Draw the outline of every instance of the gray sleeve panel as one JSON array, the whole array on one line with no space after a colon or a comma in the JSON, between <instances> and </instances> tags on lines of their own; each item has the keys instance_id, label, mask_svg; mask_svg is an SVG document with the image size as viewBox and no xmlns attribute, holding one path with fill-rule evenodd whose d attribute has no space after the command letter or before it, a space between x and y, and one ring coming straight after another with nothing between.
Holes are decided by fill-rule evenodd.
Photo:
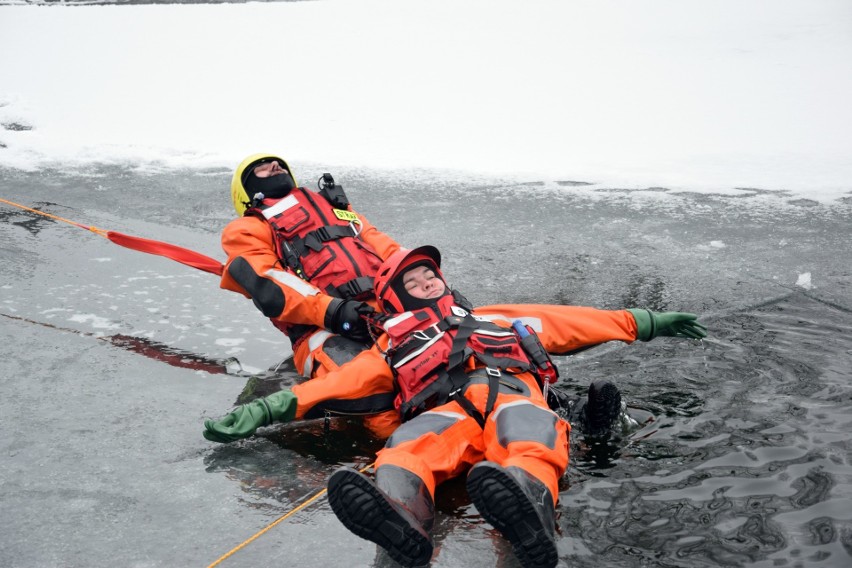
<instances>
[{"instance_id":1,"label":"gray sleeve panel","mask_svg":"<svg viewBox=\"0 0 852 568\"><path fill-rule=\"evenodd\" d=\"M439 434L459 421L465 419L466 416L427 412L409 421L404 423L396 429L387 441L385 447L391 448L408 441L414 440L428 433L434 433Z\"/></svg>"},{"instance_id":2,"label":"gray sleeve panel","mask_svg":"<svg viewBox=\"0 0 852 568\"><path fill-rule=\"evenodd\" d=\"M337 335L331 335L323 344L322 350L333 362L339 366L346 364L362 352L368 349L369 345Z\"/></svg>"},{"instance_id":3,"label":"gray sleeve panel","mask_svg":"<svg viewBox=\"0 0 852 568\"><path fill-rule=\"evenodd\" d=\"M503 447L507 447L509 443L519 441L537 442L554 450L557 434L555 425L558 418L554 413L533 404L519 404L501 407L499 414L495 417L497 425L497 433L499 442Z\"/></svg>"},{"instance_id":4,"label":"gray sleeve panel","mask_svg":"<svg viewBox=\"0 0 852 568\"><path fill-rule=\"evenodd\" d=\"M242 286L251 297L255 305L266 317L273 318L278 316L283 312L285 304L285 295L276 283L257 274L246 260L242 257L238 257L229 264L228 273L236 282Z\"/></svg>"}]
</instances>

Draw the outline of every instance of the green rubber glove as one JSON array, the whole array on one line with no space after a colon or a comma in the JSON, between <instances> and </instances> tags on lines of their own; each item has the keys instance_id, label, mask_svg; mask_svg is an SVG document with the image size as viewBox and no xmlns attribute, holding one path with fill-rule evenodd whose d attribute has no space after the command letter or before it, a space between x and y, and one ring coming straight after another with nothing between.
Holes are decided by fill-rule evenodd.
<instances>
[{"instance_id":1,"label":"green rubber glove","mask_svg":"<svg viewBox=\"0 0 852 568\"><path fill-rule=\"evenodd\" d=\"M699 339L706 337L708 328L698 322L696 314L676 312L655 312L644 309L629 309L628 311L633 315L637 325L637 339L647 341L659 336L680 337Z\"/></svg>"},{"instance_id":2,"label":"green rubber glove","mask_svg":"<svg viewBox=\"0 0 852 568\"><path fill-rule=\"evenodd\" d=\"M228 443L251 436L259 428L277 422L287 422L292 420L295 416L297 405L297 399L295 394L288 390L283 390L240 406L220 420L206 420L203 435L207 440L222 443Z\"/></svg>"}]
</instances>

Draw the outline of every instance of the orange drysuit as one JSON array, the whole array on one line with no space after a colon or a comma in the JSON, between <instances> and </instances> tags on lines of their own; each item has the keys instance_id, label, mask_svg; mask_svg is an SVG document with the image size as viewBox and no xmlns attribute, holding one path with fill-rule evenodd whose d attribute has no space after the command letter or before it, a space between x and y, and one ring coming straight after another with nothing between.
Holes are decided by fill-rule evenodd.
<instances>
[{"instance_id":1,"label":"orange drysuit","mask_svg":"<svg viewBox=\"0 0 852 568\"><path fill-rule=\"evenodd\" d=\"M327 309L333 298L309 282L301 278L277 256L272 226L263 219L249 215L234 220L227 225L222 234L222 246L228 257L220 286L251 298L258 309L283 331L287 332L293 342L294 362L297 370L304 376L309 378L323 375L337 368L354 354L367 347L331 333L323 328ZM357 216L360 229L355 239L378 255L382 260L401 248L394 240L378 230L362 216L352 211L351 206L347 210ZM308 192L313 199L324 199L318 194L304 188L296 188L292 192ZM324 350L324 346L333 344L334 348ZM322 246L333 246L330 242Z\"/></svg>"},{"instance_id":2,"label":"orange drysuit","mask_svg":"<svg viewBox=\"0 0 852 568\"><path fill-rule=\"evenodd\" d=\"M513 375L503 373L497 399L483 429L457 402L452 401L418 415L398 427L378 455L377 466L394 465L417 475L425 484L433 497L438 484L461 473L479 461L490 460L504 467L515 465L522 468L545 484L555 499L558 495L558 481L567 467L569 425L550 410L534 377L528 373ZM472 312L475 317L489 320L507 329L518 319L536 331L545 350L556 355L614 340L632 342L637 339L636 321L628 311L612 311L583 307L547 305L494 305L476 308ZM387 350L387 336L382 336L373 348L360 354L343 369L291 388L297 398L296 419L321 417L327 412L343 414L359 414L385 410L395 397L394 376L381 350ZM462 393L482 414L485 410L488 386L485 370L469 358L467 362L469 381Z\"/></svg>"}]
</instances>

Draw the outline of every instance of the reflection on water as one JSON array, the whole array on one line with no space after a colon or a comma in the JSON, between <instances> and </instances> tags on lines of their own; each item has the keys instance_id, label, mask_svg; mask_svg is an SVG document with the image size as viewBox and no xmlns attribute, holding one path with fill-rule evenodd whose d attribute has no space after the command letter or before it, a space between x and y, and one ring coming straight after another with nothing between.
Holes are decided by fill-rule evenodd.
<instances>
[{"instance_id":1,"label":"reflection on water","mask_svg":"<svg viewBox=\"0 0 852 568\"><path fill-rule=\"evenodd\" d=\"M572 461L562 483L559 512L559 553L570 566L848 566L852 560L852 472L848 434L852 421L852 390L847 369L838 363L852 354L852 325L849 312L795 293L783 300L707 322L712 338L698 343L662 339L562 363L565 389L581 392L590 381L604 377L617 380L643 427L609 443L587 446L579 438L572 440ZM382 445L356 422L335 419L269 429L243 446L219 448L207 457L208 467L239 480L246 491L264 496L266 505L278 500L282 514L290 504L323 487L326 477L340 464L365 466ZM459 478L440 487L437 497L436 555L432 566L517 566L509 547L474 511ZM394 565L378 551L374 566Z\"/></svg>"}]
</instances>

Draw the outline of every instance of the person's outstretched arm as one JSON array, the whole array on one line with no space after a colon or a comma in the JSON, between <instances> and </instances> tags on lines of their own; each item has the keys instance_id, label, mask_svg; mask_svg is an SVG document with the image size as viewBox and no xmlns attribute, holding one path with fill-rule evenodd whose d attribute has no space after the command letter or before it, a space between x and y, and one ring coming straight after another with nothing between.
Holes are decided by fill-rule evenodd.
<instances>
[{"instance_id":1,"label":"person's outstretched arm","mask_svg":"<svg viewBox=\"0 0 852 568\"><path fill-rule=\"evenodd\" d=\"M563 354L611 341L622 341L630 343L636 340L649 340L662 335L679 334L675 336L699 338L706 336L706 328L697 322L695 315L676 312L649 312L645 310L602 310L589 307L531 304L488 305L474 310L475 315L510 325L513 321L518 319L535 330L546 350L553 354ZM656 326L651 326L648 321L663 322ZM635 316L634 311L642 312Z\"/></svg>"},{"instance_id":2,"label":"person's outstretched arm","mask_svg":"<svg viewBox=\"0 0 852 568\"><path fill-rule=\"evenodd\" d=\"M392 374L382 355L374 348L362 353L336 371L240 406L219 420L206 420L203 436L210 441L227 443L252 436L258 428L274 423L322 417L326 411L337 414L372 414L385 411L393 408L395 395Z\"/></svg>"}]
</instances>

